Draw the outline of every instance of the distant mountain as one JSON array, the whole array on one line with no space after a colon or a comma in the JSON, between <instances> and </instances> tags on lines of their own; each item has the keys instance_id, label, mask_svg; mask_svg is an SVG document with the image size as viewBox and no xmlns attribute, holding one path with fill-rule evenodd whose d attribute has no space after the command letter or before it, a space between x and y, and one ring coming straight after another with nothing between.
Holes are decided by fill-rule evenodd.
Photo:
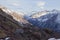
<instances>
[{"instance_id":1,"label":"distant mountain","mask_svg":"<svg viewBox=\"0 0 60 40\"><path fill-rule=\"evenodd\" d=\"M50 11L44 10L46 11L41 11L33 14L29 17L36 18L37 18L44 15L48 13Z\"/></svg>"},{"instance_id":2,"label":"distant mountain","mask_svg":"<svg viewBox=\"0 0 60 40\"><path fill-rule=\"evenodd\" d=\"M55 9L51 11L44 11L36 13L32 15L28 18L26 18L27 20L35 26L37 26L44 29L44 28L48 28L54 31L59 32L60 32L60 11L59 10L55 10Z\"/></svg>"}]
</instances>

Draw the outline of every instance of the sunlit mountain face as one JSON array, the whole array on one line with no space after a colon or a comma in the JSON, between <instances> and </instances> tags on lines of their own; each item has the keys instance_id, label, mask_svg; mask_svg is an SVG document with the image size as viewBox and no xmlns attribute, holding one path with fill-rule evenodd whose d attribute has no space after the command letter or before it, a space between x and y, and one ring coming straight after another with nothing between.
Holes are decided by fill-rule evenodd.
<instances>
[{"instance_id":1,"label":"sunlit mountain face","mask_svg":"<svg viewBox=\"0 0 60 40\"><path fill-rule=\"evenodd\" d=\"M36 13L32 15L28 18L26 19L35 26L37 26L41 28L48 28L54 31L59 32L60 32L60 11L59 10L55 10L55 9L51 11L44 11Z\"/></svg>"},{"instance_id":2,"label":"sunlit mountain face","mask_svg":"<svg viewBox=\"0 0 60 40\"><path fill-rule=\"evenodd\" d=\"M29 23L25 18L24 20L24 16L25 14L21 12L16 12L18 11L11 10L3 6L0 6L0 9L4 11L6 13L12 16L14 20L18 21L20 25L21 23L21 25Z\"/></svg>"}]
</instances>

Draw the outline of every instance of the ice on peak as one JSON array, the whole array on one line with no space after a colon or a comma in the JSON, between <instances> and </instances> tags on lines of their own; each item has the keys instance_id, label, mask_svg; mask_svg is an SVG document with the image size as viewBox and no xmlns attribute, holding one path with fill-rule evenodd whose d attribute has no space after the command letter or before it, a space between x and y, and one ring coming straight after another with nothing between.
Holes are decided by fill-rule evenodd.
<instances>
[{"instance_id":1,"label":"ice on peak","mask_svg":"<svg viewBox=\"0 0 60 40\"><path fill-rule=\"evenodd\" d=\"M5 7L0 5L0 9L4 10L3 11L7 13L11 13L13 11Z\"/></svg>"},{"instance_id":2,"label":"ice on peak","mask_svg":"<svg viewBox=\"0 0 60 40\"><path fill-rule=\"evenodd\" d=\"M36 15L32 15L32 18L37 18L47 14L49 12L42 12L38 13L34 14Z\"/></svg>"}]
</instances>

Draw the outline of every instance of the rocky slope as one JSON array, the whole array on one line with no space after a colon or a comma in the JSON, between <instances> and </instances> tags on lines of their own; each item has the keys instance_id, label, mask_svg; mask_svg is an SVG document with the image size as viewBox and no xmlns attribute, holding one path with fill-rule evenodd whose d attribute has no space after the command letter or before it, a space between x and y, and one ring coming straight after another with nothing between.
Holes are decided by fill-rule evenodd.
<instances>
[{"instance_id":1,"label":"rocky slope","mask_svg":"<svg viewBox=\"0 0 60 40\"><path fill-rule=\"evenodd\" d=\"M29 23L25 18L24 20L24 13L11 10L3 6L0 6L1 9L5 12L13 17L13 19L14 19L20 23L21 25Z\"/></svg>"}]
</instances>

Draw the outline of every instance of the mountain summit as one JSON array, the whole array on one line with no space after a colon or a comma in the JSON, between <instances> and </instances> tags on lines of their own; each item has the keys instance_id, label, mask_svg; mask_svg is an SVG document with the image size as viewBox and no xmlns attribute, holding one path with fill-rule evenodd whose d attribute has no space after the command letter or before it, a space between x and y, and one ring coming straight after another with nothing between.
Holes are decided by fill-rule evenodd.
<instances>
[{"instance_id":1,"label":"mountain summit","mask_svg":"<svg viewBox=\"0 0 60 40\"><path fill-rule=\"evenodd\" d=\"M59 32L60 32L60 11L59 10L55 10L55 9L51 11L45 11L39 12L29 17L31 18L27 20L35 26L37 26L41 28L48 28L54 31Z\"/></svg>"},{"instance_id":2,"label":"mountain summit","mask_svg":"<svg viewBox=\"0 0 60 40\"><path fill-rule=\"evenodd\" d=\"M2 10L9 15L11 15L13 18L14 19L20 23L18 24L25 24L29 23L25 18L24 20L24 15L26 15L22 12L19 12L11 10L3 6L0 6L1 11Z\"/></svg>"}]
</instances>

